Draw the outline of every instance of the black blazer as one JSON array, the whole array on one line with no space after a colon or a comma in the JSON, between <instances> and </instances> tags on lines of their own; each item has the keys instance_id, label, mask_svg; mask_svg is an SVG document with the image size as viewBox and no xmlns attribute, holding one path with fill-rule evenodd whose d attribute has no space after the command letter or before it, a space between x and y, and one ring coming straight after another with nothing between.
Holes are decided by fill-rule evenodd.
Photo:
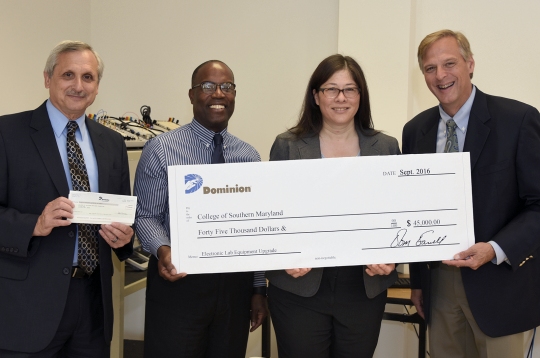
<instances>
[{"instance_id":1,"label":"black blazer","mask_svg":"<svg viewBox=\"0 0 540 358\"><path fill-rule=\"evenodd\" d=\"M502 248L511 264L503 263L499 265L487 263L475 271L468 268L461 268L464 287L471 310L479 326L486 335L493 337L508 335L532 329L540 324L540 115L537 109L525 104L509 99L487 95L477 89L470 115L463 151L470 153L475 238L477 242L495 241ZM438 107L434 107L421 113L406 124L403 130L402 148L404 154L431 153L436 152L436 138L440 116ZM429 319L430 263L411 264L411 281L413 288L423 288L425 312Z\"/></svg>"},{"instance_id":2,"label":"black blazer","mask_svg":"<svg viewBox=\"0 0 540 358\"><path fill-rule=\"evenodd\" d=\"M313 135L298 139L289 132L285 132L277 136L270 153L270 160L282 160L315 159L321 158L319 135ZM304 297L310 297L316 294L319 288L322 277L323 268L314 268L302 277L294 278L286 273L285 270L266 271L266 276L273 285L282 289ZM381 133L370 136L358 132L361 156L392 155L400 154L398 143L396 139ZM374 276L370 276L364 271L363 275L366 294L369 298L373 298L385 290L397 280L397 274L395 270L390 275L384 276L380 275Z\"/></svg>"},{"instance_id":3,"label":"black blazer","mask_svg":"<svg viewBox=\"0 0 540 358\"><path fill-rule=\"evenodd\" d=\"M38 218L46 204L60 196L67 197L69 193L68 184L45 103L36 110L0 117L0 349L27 352L36 352L46 347L54 336L63 313L69 285L75 243L76 225L55 228L47 237L31 237ZM130 186L127 153L123 139L119 134L87 118L86 122L92 141L99 171L99 191L105 193L130 195ZM112 337L113 316L111 282L113 271L110 246L100 238L99 243L100 269L104 310L105 336L108 343ZM132 244L114 251L120 259L128 258L133 249Z\"/></svg>"}]
</instances>

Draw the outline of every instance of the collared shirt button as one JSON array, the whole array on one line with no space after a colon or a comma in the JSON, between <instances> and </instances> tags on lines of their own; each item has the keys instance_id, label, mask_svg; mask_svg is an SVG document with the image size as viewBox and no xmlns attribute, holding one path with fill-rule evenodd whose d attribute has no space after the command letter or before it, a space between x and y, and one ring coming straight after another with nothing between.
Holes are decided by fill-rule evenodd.
<instances>
[{"instance_id":1,"label":"collared shirt button","mask_svg":"<svg viewBox=\"0 0 540 358\"><path fill-rule=\"evenodd\" d=\"M14 248L9 248L9 252L11 252L11 254L14 250Z\"/></svg>"},{"instance_id":2,"label":"collared shirt button","mask_svg":"<svg viewBox=\"0 0 540 358\"><path fill-rule=\"evenodd\" d=\"M62 271L64 275L68 275L69 274L71 270L68 268L63 268L63 271Z\"/></svg>"},{"instance_id":3,"label":"collared shirt button","mask_svg":"<svg viewBox=\"0 0 540 358\"><path fill-rule=\"evenodd\" d=\"M72 231L71 230L68 234L69 237L73 238L74 236L74 232Z\"/></svg>"}]
</instances>

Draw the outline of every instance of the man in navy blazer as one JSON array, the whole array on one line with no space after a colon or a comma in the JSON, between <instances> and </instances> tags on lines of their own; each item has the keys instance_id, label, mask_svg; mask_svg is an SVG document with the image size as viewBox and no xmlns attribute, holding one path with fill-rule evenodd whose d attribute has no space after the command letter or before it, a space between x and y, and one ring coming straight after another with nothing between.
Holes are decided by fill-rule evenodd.
<instances>
[{"instance_id":1,"label":"man in navy blazer","mask_svg":"<svg viewBox=\"0 0 540 358\"><path fill-rule=\"evenodd\" d=\"M453 260L438 262L411 264L412 299L418 311L429 323L431 356L435 358L444 357L524 357L524 332L540 325L540 115L537 109L517 101L485 94L471 84L475 64L468 41L463 34L449 30L442 30L426 36L419 46L418 60L427 85L441 105L422 112L406 124L403 130L403 154L461 151L470 152L474 226L476 243L468 249L455 255ZM444 150L454 146L457 150Z\"/></svg>"},{"instance_id":2,"label":"man in navy blazer","mask_svg":"<svg viewBox=\"0 0 540 358\"><path fill-rule=\"evenodd\" d=\"M67 198L72 185L66 145L67 122L77 121L78 127L75 137L83 154L91 191L104 193L130 195L130 189L127 151L121 135L85 117L85 111L95 99L103 70L103 62L89 45L81 42L65 41L55 47L48 58L44 73L45 87L49 89L50 99L34 110L0 117L0 357L109 357L113 318L111 283L112 274L111 247L120 259L128 258L132 251L133 229L125 224L114 223L98 226L98 267L89 273L80 269L77 252L80 225L70 223L74 204Z\"/></svg>"}]
</instances>

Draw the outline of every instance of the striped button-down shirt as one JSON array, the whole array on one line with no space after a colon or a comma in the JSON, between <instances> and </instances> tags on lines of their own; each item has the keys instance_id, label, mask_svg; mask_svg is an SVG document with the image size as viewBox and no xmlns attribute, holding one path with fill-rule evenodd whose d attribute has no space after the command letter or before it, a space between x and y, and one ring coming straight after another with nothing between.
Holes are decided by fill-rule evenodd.
<instances>
[{"instance_id":1,"label":"striped button-down shirt","mask_svg":"<svg viewBox=\"0 0 540 358\"><path fill-rule=\"evenodd\" d=\"M213 141L214 132L207 129L193 118L192 122L177 129L160 135L147 142L143 150L136 172L134 187L134 194L137 198L137 206L135 222L137 236L144 249L150 252L157 257L157 250L163 245L170 246L170 218L168 202L168 182L167 167L174 165L210 164L212 153L214 148ZM253 147L231 134L226 129L221 132L223 139L223 152L226 163L251 162L260 161L260 155ZM255 272L254 286L266 286L263 272Z\"/></svg>"}]
</instances>

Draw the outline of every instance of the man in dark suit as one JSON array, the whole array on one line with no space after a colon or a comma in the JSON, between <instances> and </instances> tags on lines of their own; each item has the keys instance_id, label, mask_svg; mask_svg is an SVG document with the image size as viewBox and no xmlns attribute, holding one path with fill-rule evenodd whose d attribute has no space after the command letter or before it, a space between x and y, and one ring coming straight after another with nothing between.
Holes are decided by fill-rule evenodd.
<instances>
[{"instance_id":1,"label":"man in dark suit","mask_svg":"<svg viewBox=\"0 0 540 358\"><path fill-rule=\"evenodd\" d=\"M428 320L430 331L430 348L432 357L524 357L524 331L540 325L540 114L535 108L516 101L483 93L471 83L475 63L467 40L462 33L442 30L426 36L419 46L418 60L427 85L441 105L422 112L404 126L402 146L404 154L463 151L470 152L474 223L476 243L468 249L455 255L454 259L437 263L417 263L411 265L412 299L419 313Z\"/></svg>"},{"instance_id":2,"label":"man in dark suit","mask_svg":"<svg viewBox=\"0 0 540 358\"><path fill-rule=\"evenodd\" d=\"M111 247L121 260L131 255L133 230L125 224L116 223L101 225L72 224L69 219L73 217L73 202L67 198L71 189L130 195L127 153L122 136L85 117L85 111L94 101L103 71L103 62L89 45L81 42L64 41L53 49L47 61L44 73L45 87L49 89L50 98L35 110L0 117L0 357L109 357L113 321L111 283L112 272Z\"/></svg>"}]
</instances>

